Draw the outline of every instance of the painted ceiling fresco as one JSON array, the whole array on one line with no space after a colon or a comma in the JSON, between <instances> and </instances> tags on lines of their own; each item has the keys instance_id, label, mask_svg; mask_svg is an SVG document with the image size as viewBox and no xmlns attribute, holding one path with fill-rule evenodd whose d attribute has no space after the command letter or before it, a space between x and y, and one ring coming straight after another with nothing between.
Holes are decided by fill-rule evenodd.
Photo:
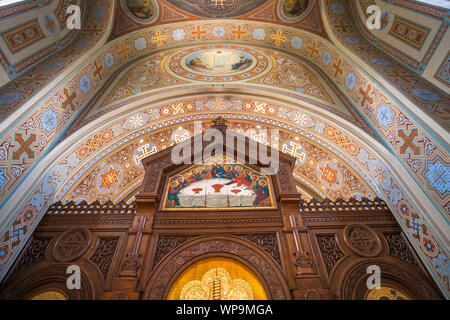
<instances>
[{"instance_id":1,"label":"painted ceiling fresco","mask_svg":"<svg viewBox=\"0 0 450 320\"><path fill-rule=\"evenodd\" d=\"M98 200L103 203L109 201L117 202L126 199L129 193L142 183L144 175L144 169L141 163L142 159L192 137L194 133L194 127L192 123L181 125L173 125L132 139L91 166L85 167L75 174L79 181L71 181L60 189L62 193L57 196L58 200L79 202L84 201L91 203ZM347 200L353 197L373 199L378 195L372 186L373 182L368 181L350 165L319 144L285 130L281 130L278 145L279 150L297 158L295 172L298 176L298 182L323 198L327 197L334 200L341 198ZM270 141L271 131L277 128L270 126L257 126L254 122L231 120L229 124L229 128L262 143L273 145L274 141ZM138 122L150 118L151 114L155 114L155 108L132 118L125 119L119 122L131 128ZM89 141L78 148L73 157L81 160L89 158L94 140ZM105 130L97 135L96 143L101 144L108 141L112 135L112 129ZM200 180L190 175L182 175L174 180L183 177L197 181L204 180L200 174ZM227 175L223 172L208 178L213 179L218 178L227 179ZM252 196L256 196L258 189L243 188ZM356 152L357 145L348 140L348 148ZM235 184L231 184L222 191L231 192ZM205 120L203 124L206 129L211 124ZM330 126L328 134L337 134ZM173 187L169 181L169 187L179 188L178 184ZM183 106L189 106L188 102L184 102ZM253 186L244 181L244 185ZM174 202L171 207L177 208ZM209 192L214 189L212 184ZM347 140L342 135L341 140ZM194 110L189 114L195 114ZM192 183L187 183L186 187Z\"/></svg>"},{"instance_id":2,"label":"painted ceiling fresco","mask_svg":"<svg viewBox=\"0 0 450 320\"><path fill-rule=\"evenodd\" d=\"M30 63L22 63L17 66L19 69L14 69L14 73L23 72L20 76L11 81L0 88L0 118L4 119L22 106L35 95L40 89L44 87L62 73L66 67L76 62L81 56L94 47L98 40L100 42L107 28L112 9L112 5L111 1L103 0L88 1L86 9L88 13L82 29L78 33L76 38L67 47L55 52L56 46L51 46L44 51L40 56L31 58ZM24 72L23 66L32 66ZM40 63L35 64L39 59ZM53 51L53 55L48 54Z\"/></svg>"},{"instance_id":3,"label":"painted ceiling fresco","mask_svg":"<svg viewBox=\"0 0 450 320\"><path fill-rule=\"evenodd\" d=\"M28 198L28 204L21 213L26 224L33 223L44 206L46 201L60 199L73 187L78 191L70 197L94 190L93 197L98 196L98 188L107 195L106 201L112 196L119 200L140 186L139 173L131 163L158 151L158 147L164 148L189 137L192 127L182 126L184 122L192 123L193 119L214 119L218 114L201 112L203 108L195 110L192 103L187 102L177 105L166 106L133 114L114 123L109 127L98 131L89 136L62 160L55 164L54 169L43 177L42 182ZM260 102L252 102L244 105L251 113L260 115L247 115L249 122L265 123L264 127L287 128L286 141L281 147L286 152L297 157L300 164L311 173L294 171L294 176L309 187L315 188L307 179L316 177L322 186L316 190L325 197L328 192L336 192L335 187L341 190L352 180L345 180L344 168L355 173L373 187L379 196L383 197L401 213L402 223L409 225L419 223L425 227L425 222L400 189L390 171L372 155L368 149L357 144L326 121L320 120L311 115L294 112L289 116L283 108L275 108ZM421 242L421 250L430 256L430 263L438 263L438 257L444 257L437 240L429 228L414 240ZM232 122L243 123L241 114L219 112ZM266 118L266 112L275 113L286 120L288 125ZM309 154L315 157L308 160L308 141L314 141L315 149ZM158 134L162 128L175 128L176 134ZM328 153L327 149L335 154L332 158L316 158ZM349 163L340 168L338 159L342 157ZM252 137L262 143L266 138L258 134ZM151 132L155 132L152 138L147 145L145 138ZM240 123L236 129L251 129L248 123L242 127ZM137 144L127 148L121 149L131 141ZM356 190L364 190L360 185L353 185ZM98 164L103 172L94 171ZM117 189L126 180L126 187ZM121 173L119 165L126 166ZM166 144L157 146L156 141ZM344 145L347 151L342 154ZM396 198L391 197L395 190ZM130 181L134 176L136 181ZM239 110L241 105L236 103ZM80 179L83 183L78 185ZM128 158L133 154L133 159ZM81 179L86 174L86 178Z\"/></svg>"},{"instance_id":4,"label":"painted ceiling fresco","mask_svg":"<svg viewBox=\"0 0 450 320\"><path fill-rule=\"evenodd\" d=\"M430 272L446 295L450 297L448 236L445 232L450 215L450 194L448 128L450 97L444 83L438 88L422 76L434 65L433 77L445 82L448 77L448 48L441 54L442 62L434 63L446 36L443 28L414 39L397 18L396 35L425 48L426 54L419 60L397 53L363 30L355 17L353 3L343 0L321 1L268 0L236 17L224 19L206 19L184 10L170 0L128 1L91 0L87 2L86 19L82 29L69 45L0 88L0 200L0 262L0 278L5 275L49 205L56 200L101 201L126 199L140 184L143 172L139 162L142 158L192 135L192 121L203 120L205 128L211 119L221 115L230 120L230 127L237 131L279 129L281 134L279 149L297 158L294 175L300 185L322 198L381 197L386 201ZM240 10L251 2L226 1L230 10ZM428 8L427 16L432 15L444 25L447 16L439 16L440 10ZM264 135L253 131L252 138L260 142L273 143ZM430 46L419 41L431 38L430 33L436 33ZM386 28L390 28L396 19L390 17ZM206 5L215 3L197 1Z\"/></svg>"},{"instance_id":5,"label":"painted ceiling fresco","mask_svg":"<svg viewBox=\"0 0 450 320\"><path fill-rule=\"evenodd\" d=\"M184 11L200 17L211 18L224 18L239 17L252 11L269 1L267 0L254 0L250 1L246 0L175 0L167 0L167 2Z\"/></svg>"},{"instance_id":6,"label":"painted ceiling fresco","mask_svg":"<svg viewBox=\"0 0 450 320\"><path fill-rule=\"evenodd\" d=\"M250 1L242 0L223 0L218 1L200 0L191 1L165 0L149 0L143 1L129 0L129 3L133 3L135 8L141 8L148 7L146 14L133 14L129 4L127 4L127 0L120 0L121 5L116 8L116 23L109 39L112 40L124 34L144 28L153 25L162 25L170 23L210 19L215 15L223 15L225 19L268 22L287 25L321 35L322 37L327 38L320 12L319 0L254 0ZM150 12L153 12L153 16L149 16ZM185 5L188 9L182 9ZM139 4L144 2L144 6Z\"/></svg>"},{"instance_id":7,"label":"painted ceiling fresco","mask_svg":"<svg viewBox=\"0 0 450 320\"><path fill-rule=\"evenodd\" d=\"M164 90L179 90L185 88L192 88L194 83L214 83L226 82L231 84L236 83L249 87L260 88L271 91L275 87L287 94L303 100L308 103L314 103L317 107L326 109L356 124L375 137L373 131L362 118L354 107L341 97L337 89L318 69L288 55L272 50L262 50L250 48L245 46L223 45L189 47L183 50L175 50L153 55L140 61L113 77L114 81L111 85L106 86L107 91L101 91L97 94L104 102L97 101L95 106L88 106L69 129L65 136L66 137L83 125L95 120L98 116L124 106L137 99L142 99ZM206 74L202 76L201 72L189 73L185 63L186 58L197 51L209 50L215 52L231 47L246 51L251 55L256 55L260 60L250 72L240 72L233 71L233 76L212 77ZM204 85L198 84L199 89Z\"/></svg>"},{"instance_id":8,"label":"painted ceiling fresco","mask_svg":"<svg viewBox=\"0 0 450 320\"><path fill-rule=\"evenodd\" d=\"M3 21L0 27L0 63L3 67L0 76L0 86L21 75L38 63L44 60L50 55L68 46L73 39L78 35L78 30L68 30L66 26L66 22L68 18L67 9L70 5L80 5L83 12L85 9L85 1L77 0L45 0L39 2L33 1L29 1L4 7L0 5L0 17Z\"/></svg>"},{"instance_id":9,"label":"painted ceiling fresco","mask_svg":"<svg viewBox=\"0 0 450 320\"><path fill-rule=\"evenodd\" d=\"M388 3L377 0L360 0L352 2L352 11L356 12L357 22L366 38L374 45L404 65L412 71L445 90L450 88L450 76L448 72L449 48L441 54L434 54L440 41L445 41L445 34L448 28L448 9L429 6L411 1L403 1ZM365 26L368 17L367 7L376 4L381 7L381 30L368 30ZM409 14L414 14L409 18L405 18Z\"/></svg>"},{"instance_id":10,"label":"painted ceiling fresco","mask_svg":"<svg viewBox=\"0 0 450 320\"><path fill-rule=\"evenodd\" d=\"M450 127L450 99L448 90L443 91L429 82L420 75L422 75L438 45L444 38L445 31L447 30L448 23L442 23L443 29L438 32L435 37L432 44L421 62L411 58L407 55L399 55L389 46L383 46L382 42L369 33L362 34L357 27L357 23L361 23L360 19L355 19L352 8L353 1L343 0L334 2L330 1L325 8L331 28L341 43L355 54L364 57L364 62L381 74L402 94L408 99L418 106L429 116L448 131ZM389 52L393 55L400 59L403 63L398 62L385 52ZM442 15L442 10L438 10L442 20L446 20L446 14ZM372 43L378 43L379 46L383 48L383 51L378 50ZM447 55L442 59L446 60Z\"/></svg>"},{"instance_id":11,"label":"painted ceiling fresco","mask_svg":"<svg viewBox=\"0 0 450 320\"><path fill-rule=\"evenodd\" d=\"M125 3L127 9L136 17L140 19L148 19L152 17L155 13L155 6L153 2L152 1L144 0L126 0Z\"/></svg>"},{"instance_id":12,"label":"painted ceiling fresco","mask_svg":"<svg viewBox=\"0 0 450 320\"><path fill-rule=\"evenodd\" d=\"M256 50L250 47L223 44L219 45L197 46L171 52L166 52L164 56L158 55L148 59L144 62L137 65L126 72L113 88L110 94L105 100L104 105L108 105L116 101L163 86L178 85L192 82L209 83L235 82L258 83L284 88L314 97L332 105L339 104L337 97L333 101L321 81L325 82L306 67L298 62L291 60L289 56L270 50ZM341 113L352 114L344 108L340 108Z\"/></svg>"},{"instance_id":13,"label":"painted ceiling fresco","mask_svg":"<svg viewBox=\"0 0 450 320\"><path fill-rule=\"evenodd\" d=\"M279 4L280 5L282 10L280 12L285 18L286 19L295 21L296 20L304 14L308 9L312 7L313 0L286 0L284 1L280 1Z\"/></svg>"}]
</instances>

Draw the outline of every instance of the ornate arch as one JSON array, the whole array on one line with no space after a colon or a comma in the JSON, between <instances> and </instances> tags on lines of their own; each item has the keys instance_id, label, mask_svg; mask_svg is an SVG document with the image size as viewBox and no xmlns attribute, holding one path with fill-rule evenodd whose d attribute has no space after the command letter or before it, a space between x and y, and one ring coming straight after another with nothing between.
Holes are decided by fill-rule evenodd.
<instances>
[{"instance_id":1,"label":"ornate arch","mask_svg":"<svg viewBox=\"0 0 450 320\"><path fill-rule=\"evenodd\" d=\"M383 261L383 259L366 259L363 261L360 259L352 259L352 261L347 261L338 265L341 267L345 264L346 269L350 265L352 265L347 273L342 275L341 279L333 279L331 286L337 293L338 299L349 300L363 300L368 289L366 283L367 279L371 274L367 272L367 268L372 265L380 266L381 272L381 286L391 286L404 292L414 299L422 300L423 299L441 299L429 283L417 276L417 270L403 262L398 262L401 266L401 268L388 262Z\"/></svg>"},{"instance_id":2,"label":"ornate arch","mask_svg":"<svg viewBox=\"0 0 450 320\"><path fill-rule=\"evenodd\" d=\"M19 107L13 117L23 116L16 126L10 126L3 131L0 146L7 149L7 157L1 164L1 174L6 186L1 189L1 210L8 213L3 215L1 236L13 230L13 225L26 228L37 223L61 182L60 168L55 171L49 161L56 161L66 157L64 149L82 135L77 134L57 146L56 142L89 101L93 99L103 83L124 65L150 53L161 53L164 45L168 49L190 44L200 44L221 41L270 48L304 57L321 69L331 79L365 119L384 143L385 149L375 144L379 156L383 159L394 179L381 177L380 184L385 187L385 195L390 201L391 208L396 211L404 229L417 248L443 289L448 292L448 238L448 197L447 190L440 188L437 172L448 169L448 132L441 131L439 126L427 126L417 119L417 115L424 115L423 119L428 119L419 109L427 103L426 98L439 99L438 105L448 105L448 95L440 93L419 96L405 103L396 98L397 92L385 83L379 72L371 71L369 75L353 62L339 44L335 46L322 38L289 26L242 20L229 23L199 20L195 22L173 23L142 29L108 43L95 54L75 67L73 74L64 73L57 81L61 83L50 90L45 89L20 107L21 103L34 94L37 87L48 82L24 79L22 84L29 91L14 103L12 109ZM27 234L13 251L10 239L1 243L0 248L4 252L0 266L2 275L27 239ZM18 150L27 149L27 142L36 148L28 157L24 154L16 155L19 159L13 161L11 153ZM232 86L210 83L202 83L203 89L230 90ZM28 185L36 186L35 192L26 200L11 195L30 191ZM409 93L426 91L431 89L421 85L416 88L408 87ZM135 106L131 103L126 109L111 112L111 117L120 114ZM356 129L347 123L342 123L344 133ZM326 119L342 121L331 114L327 114ZM91 129L103 123L98 122L86 127ZM51 125L41 125L49 116ZM49 172L44 177L45 183L41 179L40 172ZM7 87L4 92L11 95L12 89ZM198 27L201 32L194 34L193 29ZM80 40L79 44L82 48L87 43ZM239 88L250 89L240 83ZM369 164L369 152L365 161ZM243 32L236 34L237 27ZM299 97L293 93L292 99ZM79 47L76 52L84 51ZM52 58L52 62L61 61ZM80 130L84 134L88 131Z\"/></svg>"},{"instance_id":3,"label":"ornate arch","mask_svg":"<svg viewBox=\"0 0 450 320\"><path fill-rule=\"evenodd\" d=\"M194 263L207 257L211 257L218 256L232 258L242 263L251 269L258 277L265 288L269 299L276 300L281 300L290 299L289 289L282 273L275 262L269 256L254 245L248 242L233 236L207 236L196 238L182 245L167 256L158 264L147 284L143 297L143 299L161 300L165 299L178 275Z\"/></svg>"},{"instance_id":4,"label":"ornate arch","mask_svg":"<svg viewBox=\"0 0 450 320\"><path fill-rule=\"evenodd\" d=\"M71 263L55 263L51 265L44 265L41 263L33 266L27 269L22 270L19 275L13 283L8 284L4 291L8 296L2 296L2 299L11 300L16 300L27 299L43 291L52 290L63 292L67 296L68 300L95 300L101 293L96 291L103 286L97 284L103 282L94 267L87 263L82 263L81 270L86 270L81 272L81 290L67 290L67 269Z\"/></svg>"},{"instance_id":5,"label":"ornate arch","mask_svg":"<svg viewBox=\"0 0 450 320\"><path fill-rule=\"evenodd\" d=\"M71 154L65 151L65 145L73 147L73 142L80 138L70 137L58 148L54 152L54 156L59 157L65 153L64 158L60 158L60 164L53 166L53 170L47 167L48 173L43 179L32 195L28 198L28 202L18 214L26 217L31 215L31 219L28 218L29 223L37 223L40 217L51 202L58 187L66 179L68 179L68 174L74 169L68 167L68 159ZM396 198L392 199L389 195L387 198L393 212L398 212L396 216L403 228L408 227L410 220L419 217L419 211L409 202L411 198L418 194L407 196L401 195L400 199ZM439 242L432 233L422 234L421 238L417 239L406 229L406 231L412 242L417 244L420 256L422 251L427 257L429 252L431 252L430 258L427 258L430 264L434 264L434 260L441 261L436 256L445 256L439 248ZM366 159L372 159L376 162L379 157L386 160L381 161L387 170L397 170L393 165L393 159L389 159L389 154L385 152L383 147L379 146L377 152L372 148L378 144L374 140L370 139L364 142L357 136L363 134L358 129L351 138L358 142L365 149L368 157L374 150L377 155ZM108 114L98 121L104 123L103 130L107 129L107 125L113 125L116 117L112 114ZM307 127L301 126L294 122L288 126L311 137L317 134L312 132L307 132ZM98 124L92 123L82 130L78 132L75 136L83 137L85 134L81 131L92 133L91 125L98 130ZM398 193L405 186L404 182L400 181L400 185L396 184L394 176L389 176L389 185L394 184ZM144 130L144 126L130 130L134 137ZM342 152L340 148L333 146L336 143L329 139L331 151ZM161 122L157 122L149 126L148 129L160 128L165 123ZM382 182L386 176L380 175L381 180L377 184L382 187L386 185L386 181ZM351 131L356 129L349 129L352 128L343 122L338 129L344 128ZM136 110L128 110L128 118L135 116ZM375 163L370 160L364 166L369 168ZM86 141L92 138L101 131L97 131L96 133L90 136ZM79 164L81 168L91 160ZM366 145L367 141L372 141L371 146ZM327 122L322 116L321 121ZM331 116L338 122L338 118ZM92 155L93 159L98 156ZM359 162L356 156L355 161ZM116 144L117 142L112 143L112 145Z\"/></svg>"},{"instance_id":6,"label":"ornate arch","mask_svg":"<svg viewBox=\"0 0 450 320\"><path fill-rule=\"evenodd\" d=\"M436 187L436 181L429 179L427 175L432 175L434 167L443 165L445 157L445 151L440 147L441 143L437 141L420 126L412 129L409 127L415 124L412 118L401 112L402 106L398 107L398 102L382 91L372 79L367 79L365 75L346 58L345 65L339 56L339 52L328 43L314 36L285 27L279 29L284 40L276 40L275 34L271 37L262 29L264 33L264 38L252 35L247 32L246 43L259 46L263 44L281 50L289 50L299 55L305 56L325 70L329 77L334 80L345 93L352 103L360 105L359 109L370 123L376 127L378 133L394 153L398 154L398 156L435 202L438 209L445 212L445 197ZM93 59L92 64L80 69L80 73L85 75L78 78L81 86L82 95L76 95L87 100L93 96L94 86L99 85L99 80L108 77L114 69L124 61L129 61L133 59L132 54L138 56L158 49L159 43L156 37L152 37L153 41L141 36L146 34L142 32L135 35L134 43L138 49L134 48L132 39L117 39L104 48L112 51L99 54L95 57L103 59ZM176 45L185 43L192 39L184 34L183 39L177 41L170 38L170 34L176 31L178 27L189 28L189 23L166 28L165 42L169 41ZM424 147L418 146L414 143L415 137L423 137ZM257 26L251 23L240 23L250 30L256 30ZM431 161L420 152L423 148L427 154L436 155ZM386 114L391 115L387 118L388 122L379 123L379 118ZM68 88L61 88L58 97L64 97L64 92L70 92ZM112 66L109 68L99 68L99 62L104 59L104 64ZM357 92L356 82L368 90ZM97 70L95 80L87 75ZM27 168L23 168L23 173L29 171L32 163ZM204 28L213 29L212 25L205 25ZM141 43L146 49L139 50ZM400 129L392 130L392 127L400 127ZM429 169L424 167L429 161ZM344 71L349 73L344 78ZM263 26L270 30L270 26ZM373 108L372 104L378 107ZM204 41L210 39L200 39ZM287 39L291 39L290 44ZM398 125L394 124L394 119Z\"/></svg>"}]
</instances>

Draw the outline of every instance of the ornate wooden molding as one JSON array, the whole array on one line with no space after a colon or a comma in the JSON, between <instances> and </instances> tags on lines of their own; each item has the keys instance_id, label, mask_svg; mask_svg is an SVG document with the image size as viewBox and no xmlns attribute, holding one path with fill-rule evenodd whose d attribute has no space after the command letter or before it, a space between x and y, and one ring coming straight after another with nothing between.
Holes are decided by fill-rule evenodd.
<instances>
[{"instance_id":1,"label":"ornate wooden molding","mask_svg":"<svg viewBox=\"0 0 450 320\"><path fill-rule=\"evenodd\" d=\"M261 275L261 279L267 288L269 298L277 300L287 299L285 290L286 286L281 282L284 281L279 270L274 269L265 258L238 239L232 240L221 237L216 237L213 239L209 237L204 239L194 240L194 243L183 245L174 252L158 267L149 283L144 298L155 300L160 300L164 299L168 289L176 276L182 269L187 267L198 258L204 256L213 254L218 255L228 254L243 259L250 266Z\"/></svg>"},{"instance_id":2,"label":"ornate wooden molding","mask_svg":"<svg viewBox=\"0 0 450 320\"><path fill-rule=\"evenodd\" d=\"M71 202L64 204L58 202L50 206L46 214L47 215L94 215L98 214L105 215L131 215L135 214L135 210L136 208L135 203L129 204L122 202L116 204L109 202L102 204L97 201L89 204L84 201L78 204Z\"/></svg>"},{"instance_id":3,"label":"ornate wooden molding","mask_svg":"<svg viewBox=\"0 0 450 320\"><path fill-rule=\"evenodd\" d=\"M234 233L229 235L235 236L248 241L254 244L267 253L281 266L281 259L278 241L276 233L250 233L246 234L242 233ZM158 242L156 246L156 251L153 265L154 267L171 252L186 242L205 235L181 236L183 235L160 235L158 238Z\"/></svg>"},{"instance_id":4,"label":"ornate wooden molding","mask_svg":"<svg viewBox=\"0 0 450 320\"><path fill-rule=\"evenodd\" d=\"M341 250L336 240L336 234L318 234L316 236L318 244L326 270L329 276L334 267L340 259L344 257L345 255Z\"/></svg>"},{"instance_id":5,"label":"ornate wooden molding","mask_svg":"<svg viewBox=\"0 0 450 320\"><path fill-rule=\"evenodd\" d=\"M215 224L232 224L236 225L249 224L270 224L268 223L277 224L282 224L282 218L266 218L268 219L260 218L247 218L245 219L231 219L227 220L223 219L224 220L210 219L211 220L205 219L178 219L174 220L166 219L159 219L155 220L155 225L164 225L185 224L210 224L208 225Z\"/></svg>"},{"instance_id":6,"label":"ornate wooden molding","mask_svg":"<svg viewBox=\"0 0 450 320\"><path fill-rule=\"evenodd\" d=\"M31 242L14 271L14 273L18 272L45 260L45 254L47 250L49 244L51 240L51 237L48 238L34 237Z\"/></svg>"},{"instance_id":7,"label":"ornate wooden molding","mask_svg":"<svg viewBox=\"0 0 450 320\"><path fill-rule=\"evenodd\" d=\"M11 300L25 299L28 294L42 285L51 284L59 284L62 288L67 288L66 284L67 278L67 270L68 264L59 264L57 265L53 265L47 266L29 274L25 277L24 277L8 286L9 290L5 290L5 296L2 295L2 299ZM95 299L95 292L92 288L90 281L88 279L87 275L82 272L81 277L81 290L64 290L71 300L88 300Z\"/></svg>"},{"instance_id":8,"label":"ornate wooden molding","mask_svg":"<svg viewBox=\"0 0 450 320\"><path fill-rule=\"evenodd\" d=\"M382 234L387 241L389 250L389 254L398 258L404 261L410 265L420 268L418 261L414 254L411 250L407 242L402 235L403 234L399 231L395 232L386 232Z\"/></svg>"},{"instance_id":9,"label":"ornate wooden molding","mask_svg":"<svg viewBox=\"0 0 450 320\"><path fill-rule=\"evenodd\" d=\"M348 202L341 199L338 199L334 202L328 199L325 199L321 201L314 199L309 202L305 201L300 201L300 212L304 213L327 212L350 212L373 211L389 211L389 208L385 202L381 199L377 198L372 201L367 199L361 199L361 201L352 198Z\"/></svg>"},{"instance_id":10,"label":"ornate wooden molding","mask_svg":"<svg viewBox=\"0 0 450 320\"><path fill-rule=\"evenodd\" d=\"M109 271L114 257L119 240L118 238L101 238L98 246L94 254L90 259L90 261L94 262L99 268L103 275L105 280L106 280Z\"/></svg>"}]
</instances>

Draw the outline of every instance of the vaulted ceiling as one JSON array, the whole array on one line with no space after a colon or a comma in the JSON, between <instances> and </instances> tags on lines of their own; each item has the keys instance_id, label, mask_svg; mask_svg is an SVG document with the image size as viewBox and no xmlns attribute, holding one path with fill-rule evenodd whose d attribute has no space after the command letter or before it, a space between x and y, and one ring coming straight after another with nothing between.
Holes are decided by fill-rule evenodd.
<instances>
[{"instance_id":1,"label":"vaulted ceiling","mask_svg":"<svg viewBox=\"0 0 450 320\"><path fill-rule=\"evenodd\" d=\"M385 200L445 294L449 294L448 257L450 202L449 143L449 55L448 10L412 1L349 0L220 0L89 0L42 1L38 8L32 0L0 8L0 59L2 63L0 97L0 276L4 275L49 205L56 201L119 201L133 196L142 178L143 170L138 159L168 147L194 134L194 122L201 121L203 130L209 128L211 119L220 115L230 120L230 128L297 157L294 173L303 196L336 199L381 197ZM82 30L67 31L63 12L70 4L80 4L83 14ZM377 4L382 12L381 31L366 29L366 7ZM102 173L112 168L123 174L108 189L100 188ZM333 180L322 175L324 167L333 172ZM276 129L280 134L280 141L272 141L271 134Z\"/></svg>"}]
</instances>

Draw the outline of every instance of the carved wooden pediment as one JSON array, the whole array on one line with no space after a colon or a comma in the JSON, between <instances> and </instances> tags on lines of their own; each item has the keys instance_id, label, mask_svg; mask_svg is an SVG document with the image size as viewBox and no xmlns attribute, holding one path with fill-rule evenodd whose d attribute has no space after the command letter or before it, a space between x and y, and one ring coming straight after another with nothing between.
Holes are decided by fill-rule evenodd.
<instances>
[{"instance_id":1,"label":"carved wooden pediment","mask_svg":"<svg viewBox=\"0 0 450 320\"><path fill-rule=\"evenodd\" d=\"M221 208L226 209L248 209L261 208L274 209L280 197L300 199L296 189L296 185L292 172L296 159L275 149L252 140L239 134L227 130L226 123L220 118L215 120L213 127L217 133L221 133L220 138L211 138L211 134L204 132L158 153L150 156L142 161L146 173L141 190L136 197L137 201L148 199L156 200L160 206L161 210L169 210L186 209L195 210L200 209L204 210ZM175 164L172 159L173 152L183 158L183 163ZM276 169L275 174L263 174L272 167ZM264 163L257 157L261 153L267 156ZM220 147L214 147L221 141Z\"/></svg>"}]
</instances>

